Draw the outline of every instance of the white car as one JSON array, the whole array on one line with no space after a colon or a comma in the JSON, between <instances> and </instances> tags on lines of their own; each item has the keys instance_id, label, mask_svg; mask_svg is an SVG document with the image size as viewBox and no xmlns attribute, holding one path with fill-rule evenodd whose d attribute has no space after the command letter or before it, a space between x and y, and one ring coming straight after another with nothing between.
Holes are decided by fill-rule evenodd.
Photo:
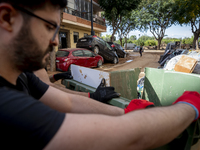
<instances>
[{"instance_id":1,"label":"white car","mask_svg":"<svg viewBox=\"0 0 200 150\"><path fill-rule=\"evenodd\" d=\"M140 46L135 46L134 50L132 51L135 52L139 52L140 48Z\"/></svg>"}]
</instances>

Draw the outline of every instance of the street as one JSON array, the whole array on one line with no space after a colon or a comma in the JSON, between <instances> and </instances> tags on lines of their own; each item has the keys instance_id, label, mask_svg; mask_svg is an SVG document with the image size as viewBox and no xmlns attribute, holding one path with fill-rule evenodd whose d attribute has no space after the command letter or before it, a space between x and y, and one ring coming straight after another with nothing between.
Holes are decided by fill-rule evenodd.
<instances>
[{"instance_id":1,"label":"street","mask_svg":"<svg viewBox=\"0 0 200 150\"><path fill-rule=\"evenodd\" d=\"M145 67L148 67L157 68L159 65L158 61L160 57L164 52L157 52L155 51L151 52L147 51L149 52L143 52L143 56L141 58L139 52L129 52L129 55L125 58L119 58L119 63L115 65L115 64L108 63L104 63L102 67L96 69L104 71L109 71L107 72L114 71L124 70L131 69L141 67L141 71L143 72Z\"/></svg>"},{"instance_id":2,"label":"street","mask_svg":"<svg viewBox=\"0 0 200 150\"><path fill-rule=\"evenodd\" d=\"M143 55L141 58L139 52L133 52L129 51L128 53L130 54L125 58L119 58L119 63L117 64L108 63L104 63L100 68L93 68L95 69L107 72L116 71L131 69L136 68L141 68L141 72L144 72L144 68L146 67L157 68L159 65L158 61L160 57L164 52L165 51L150 50L152 51L145 51L144 50ZM49 70L47 71L49 76L54 74L59 73L59 71L51 72ZM60 80L58 81L57 81L54 83L61 86L65 86L63 85L62 85ZM144 75L142 73L140 77Z\"/></svg>"}]
</instances>

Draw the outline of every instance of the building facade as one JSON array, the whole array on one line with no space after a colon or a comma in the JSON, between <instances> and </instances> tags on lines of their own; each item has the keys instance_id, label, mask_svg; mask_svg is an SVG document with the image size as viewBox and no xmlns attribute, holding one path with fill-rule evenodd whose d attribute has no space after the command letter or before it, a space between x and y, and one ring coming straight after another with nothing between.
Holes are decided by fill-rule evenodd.
<instances>
[{"instance_id":1,"label":"building facade","mask_svg":"<svg viewBox=\"0 0 200 150\"><path fill-rule=\"evenodd\" d=\"M58 48L75 48L77 43L78 39L87 35L91 35L91 1L89 0L68 0L68 3L61 16L61 25L59 33L59 44ZM100 7L97 1L99 0L93 0L93 30L95 31L95 35L100 36L101 32L106 32L106 27L105 20L101 17L101 13L99 12L103 11Z\"/></svg>"}]
</instances>

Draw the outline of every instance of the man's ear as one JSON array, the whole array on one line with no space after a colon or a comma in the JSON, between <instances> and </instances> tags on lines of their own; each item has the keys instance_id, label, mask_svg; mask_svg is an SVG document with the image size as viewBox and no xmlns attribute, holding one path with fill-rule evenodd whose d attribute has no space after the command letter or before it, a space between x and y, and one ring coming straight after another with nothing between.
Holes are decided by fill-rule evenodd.
<instances>
[{"instance_id":1,"label":"man's ear","mask_svg":"<svg viewBox=\"0 0 200 150\"><path fill-rule=\"evenodd\" d=\"M11 25L13 25L16 13L15 9L9 4L5 3L1 3L0 6L0 27L10 32L13 30L13 26Z\"/></svg>"}]
</instances>

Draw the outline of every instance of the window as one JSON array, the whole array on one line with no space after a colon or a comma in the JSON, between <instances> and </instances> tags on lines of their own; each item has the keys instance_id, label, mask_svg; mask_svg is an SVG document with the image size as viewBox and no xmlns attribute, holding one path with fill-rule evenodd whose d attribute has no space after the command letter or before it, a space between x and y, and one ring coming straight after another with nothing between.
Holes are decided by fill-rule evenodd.
<instances>
[{"instance_id":1,"label":"window","mask_svg":"<svg viewBox=\"0 0 200 150\"><path fill-rule=\"evenodd\" d=\"M86 33L84 33L84 37L88 36L88 34Z\"/></svg>"},{"instance_id":2,"label":"window","mask_svg":"<svg viewBox=\"0 0 200 150\"><path fill-rule=\"evenodd\" d=\"M93 55L93 53L89 51L85 50L84 51L84 56L88 57L92 57Z\"/></svg>"},{"instance_id":3,"label":"window","mask_svg":"<svg viewBox=\"0 0 200 150\"><path fill-rule=\"evenodd\" d=\"M67 51L57 51L56 56L57 57L67 57L69 54L69 52Z\"/></svg>"},{"instance_id":4,"label":"window","mask_svg":"<svg viewBox=\"0 0 200 150\"><path fill-rule=\"evenodd\" d=\"M73 56L76 56L83 57L83 53L82 50L78 50L73 52L72 51Z\"/></svg>"},{"instance_id":5,"label":"window","mask_svg":"<svg viewBox=\"0 0 200 150\"><path fill-rule=\"evenodd\" d=\"M79 38L79 33L77 32L72 33L74 34L74 43L78 43L77 42Z\"/></svg>"},{"instance_id":6,"label":"window","mask_svg":"<svg viewBox=\"0 0 200 150\"><path fill-rule=\"evenodd\" d=\"M111 50L112 50L111 46L107 43L106 42L106 46Z\"/></svg>"}]
</instances>

